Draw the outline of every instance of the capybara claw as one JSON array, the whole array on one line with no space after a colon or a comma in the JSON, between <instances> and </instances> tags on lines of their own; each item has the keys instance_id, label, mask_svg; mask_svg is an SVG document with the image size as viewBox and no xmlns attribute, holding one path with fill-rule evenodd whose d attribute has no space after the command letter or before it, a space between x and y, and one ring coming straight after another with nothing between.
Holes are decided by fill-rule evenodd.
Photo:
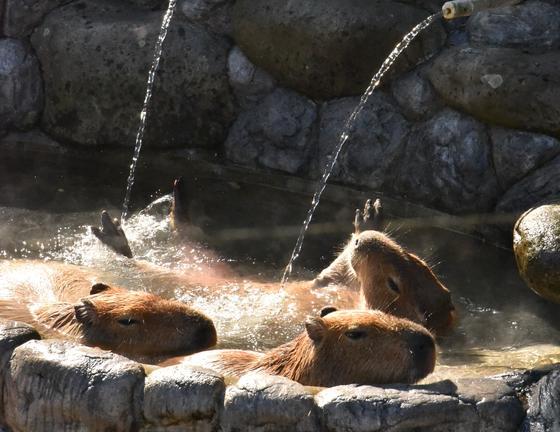
<instances>
[{"instance_id":1,"label":"capybara claw","mask_svg":"<svg viewBox=\"0 0 560 432\"><path fill-rule=\"evenodd\" d=\"M90 227L91 231L102 243L106 245L114 251L126 257L131 258L133 257L128 241L118 219L112 220L109 214L106 210L103 210L101 214L101 229L97 227Z\"/></svg>"},{"instance_id":2,"label":"capybara claw","mask_svg":"<svg viewBox=\"0 0 560 432\"><path fill-rule=\"evenodd\" d=\"M355 233L358 234L361 232L368 230L374 230L381 231L383 226L383 215L381 202L379 198L378 197L373 204L370 198L365 203L363 211L356 209L354 223Z\"/></svg>"}]
</instances>

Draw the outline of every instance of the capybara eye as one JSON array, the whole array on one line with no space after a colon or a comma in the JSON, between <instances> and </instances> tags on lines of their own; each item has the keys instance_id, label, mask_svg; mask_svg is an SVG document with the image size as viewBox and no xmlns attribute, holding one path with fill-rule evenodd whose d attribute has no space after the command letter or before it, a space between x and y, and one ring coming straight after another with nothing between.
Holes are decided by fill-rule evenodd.
<instances>
[{"instance_id":1,"label":"capybara eye","mask_svg":"<svg viewBox=\"0 0 560 432\"><path fill-rule=\"evenodd\" d=\"M118 323L124 326L129 326L134 325L139 323L139 321L135 319L129 317L125 317L117 320Z\"/></svg>"},{"instance_id":2,"label":"capybara eye","mask_svg":"<svg viewBox=\"0 0 560 432\"><path fill-rule=\"evenodd\" d=\"M400 294L400 290L396 282L391 278L389 278L388 281L388 285L390 289L394 292L398 294Z\"/></svg>"},{"instance_id":3,"label":"capybara eye","mask_svg":"<svg viewBox=\"0 0 560 432\"><path fill-rule=\"evenodd\" d=\"M345 336L353 340L357 340L360 339L365 338L367 334L365 331L359 330L353 330L351 331L347 331L345 334Z\"/></svg>"}]
</instances>

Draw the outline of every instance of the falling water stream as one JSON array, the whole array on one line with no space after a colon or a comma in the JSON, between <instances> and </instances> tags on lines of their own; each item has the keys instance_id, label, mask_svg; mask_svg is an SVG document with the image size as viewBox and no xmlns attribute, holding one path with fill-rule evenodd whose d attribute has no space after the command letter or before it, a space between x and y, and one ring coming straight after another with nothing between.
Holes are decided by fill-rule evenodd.
<instances>
[{"instance_id":1,"label":"falling water stream","mask_svg":"<svg viewBox=\"0 0 560 432\"><path fill-rule=\"evenodd\" d=\"M373 77L369 85L361 98L359 103L349 117L346 122L340 137L338 145L334 153L326 166L318 187L312 199L311 206L304 221L297 241L282 277L281 285L284 286L291 274L294 261L298 258L302 248L306 232L309 226L320 200L322 194L325 189L332 172L340 153L348 139L350 131L356 120L360 114L372 93L379 85L383 76L390 68L403 51L407 48L419 33L430 25L435 20L441 16L441 13L436 13L415 26L395 47L383 63L378 71Z\"/></svg>"},{"instance_id":2,"label":"falling water stream","mask_svg":"<svg viewBox=\"0 0 560 432\"><path fill-rule=\"evenodd\" d=\"M137 133L136 138L134 151L127 183L127 187L122 209L121 220L123 220L127 217L132 189L134 182L135 172L143 141L145 130L155 79L159 66L163 50L163 44L166 38L168 31L176 6L176 0L169 0L168 7L163 17L159 35L155 45L153 60L149 71L145 96L140 116L140 122Z\"/></svg>"}]
</instances>

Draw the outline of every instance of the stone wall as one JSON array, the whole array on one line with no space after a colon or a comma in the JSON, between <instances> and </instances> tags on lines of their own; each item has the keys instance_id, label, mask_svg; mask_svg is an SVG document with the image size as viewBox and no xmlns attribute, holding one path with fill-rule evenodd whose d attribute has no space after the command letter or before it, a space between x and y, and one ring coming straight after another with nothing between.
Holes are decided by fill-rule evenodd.
<instances>
[{"instance_id":1,"label":"stone wall","mask_svg":"<svg viewBox=\"0 0 560 432\"><path fill-rule=\"evenodd\" d=\"M518 5L485 12L452 22L436 21L403 55L360 115L331 180L351 185L370 188L456 214L499 211L516 213L541 200L559 195L560 187L554 178L560 163L560 6L555 1L527 0ZM367 83L389 51L411 27L442 6L439 0L310 0L302 3L285 0L180 0L165 47L147 130L146 146L204 149L222 156L224 162L317 178L331 154L346 120ZM57 141L74 146L133 146L153 46L166 0L1 0L0 57L0 134L39 128Z\"/></svg>"},{"instance_id":2,"label":"stone wall","mask_svg":"<svg viewBox=\"0 0 560 432\"><path fill-rule=\"evenodd\" d=\"M424 385L383 387L349 385L330 388L305 387L287 379L259 373L247 374L234 383L226 383L223 377L209 370L184 366L157 368L140 364L115 354L62 341L42 340L32 328L22 323L2 321L0 325L0 428L16 431L86 430L91 431L309 431L351 432L398 431L474 431L517 431L522 426L525 431L553 431L558 429L560 370L519 372L492 378L449 380Z\"/></svg>"}]
</instances>

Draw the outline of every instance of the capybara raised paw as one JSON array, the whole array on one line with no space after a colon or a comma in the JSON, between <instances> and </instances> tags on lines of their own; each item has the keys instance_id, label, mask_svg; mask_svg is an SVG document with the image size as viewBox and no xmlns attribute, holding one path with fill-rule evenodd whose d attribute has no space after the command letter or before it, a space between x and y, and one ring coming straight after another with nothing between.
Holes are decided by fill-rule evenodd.
<instances>
[{"instance_id":1,"label":"capybara raised paw","mask_svg":"<svg viewBox=\"0 0 560 432\"><path fill-rule=\"evenodd\" d=\"M102 243L106 245L114 251L129 258L133 257L128 241L118 219L112 220L107 211L103 210L101 214L101 229L97 227L90 227L92 232Z\"/></svg>"},{"instance_id":2,"label":"capybara raised paw","mask_svg":"<svg viewBox=\"0 0 560 432\"><path fill-rule=\"evenodd\" d=\"M381 201L377 198L373 204L370 198L365 203L363 211L356 209L354 223L355 233L358 234L361 232L368 230L374 230L381 231L383 224L383 215Z\"/></svg>"}]
</instances>

